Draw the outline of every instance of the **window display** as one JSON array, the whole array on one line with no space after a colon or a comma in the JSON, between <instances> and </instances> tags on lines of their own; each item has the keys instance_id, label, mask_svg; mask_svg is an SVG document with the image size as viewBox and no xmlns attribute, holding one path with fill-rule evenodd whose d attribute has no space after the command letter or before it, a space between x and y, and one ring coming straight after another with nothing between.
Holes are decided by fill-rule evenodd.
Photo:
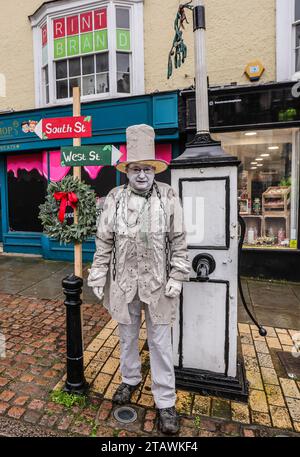
<instances>
[{"instance_id":1,"label":"window display","mask_svg":"<svg viewBox=\"0 0 300 457\"><path fill-rule=\"evenodd\" d=\"M47 185L47 180L43 173L43 153L31 153L33 154L13 155L8 156L7 161L7 175L8 197L9 223L9 232L17 231L28 232L42 232L42 227L38 218L39 210L39 205L44 202Z\"/></svg>"},{"instance_id":2,"label":"window display","mask_svg":"<svg viewBox=\"0 0 300 457\"><path fill-rule=\"evenodd\" d=\"M214 138L220 140L225 151L238 158L241 162L238 179L238 197L239 213L245 219L246 229L244 247L287 249L297 248L298 204L299 174L298 166L299 154L299 129L281 129L279 130L271 130L225 133L214 135Z\"/></svg>"},{"instance_id":3,"label":"window display","mask_svg":"<svg viewBox=\"0 0 300 457\"><path fill-rule=\"evenodd\" d=\"M61 166L61 155L60 150L40 152L7 156L8 196L9 222L9 231L38 232L42 232L42 226L38 217L39 213L39 205L44 203L45 199L47 186L49 181L55 182L59 182L66 176L73 175L73 167ZM114 188L119 182L119 178L123 184L123 174L118 178L115 167L113 166L87 166L81 167L81 175L82 181L90 185L96 193L97 197L97 205L100 210L103 205L104 198L112 188ZM156 157L169 163L172 158L172 145L163 143L156 145ZM169 170L160 174L159 180L165 182L170 183L170 171ZM121 160L126 160L126 149L125 145L117 145L122 154Z\"/></svg>"}]
</instances>

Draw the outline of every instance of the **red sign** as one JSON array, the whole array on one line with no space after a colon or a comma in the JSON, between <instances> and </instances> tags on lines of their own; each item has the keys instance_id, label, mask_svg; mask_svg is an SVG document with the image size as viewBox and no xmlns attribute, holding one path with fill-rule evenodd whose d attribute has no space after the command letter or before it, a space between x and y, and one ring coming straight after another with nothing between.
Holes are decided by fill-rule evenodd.
<instances>
[{"instance_id":1,"label":"red sign","mask_svg":"<svg viewBox=\"0 0 300 457\"><path fill-rule=\"evenodd\" d=\"M68 17L67 18L67 36L76 35L79 33L79 23L78 16L70 16Z\"/></svg>"},{"instance_id":2,"label":"red sign","mask_svg":"<svg viewBox=\"0 0 300 457\"><path fill-rule=\"evenodd\" d=\"M53 21L54 25L54 38L56 39L65 37L66 32L65 29L65 18L61 18Z\"/></svg>"},{"instance_id":3,"label":"red sign","mask_svg":"<svg viewBox=\"0 0 300 457\"><path fill-rule=\"evenodd\" d=\"M106 7L105 9L97 10L94 11L94 29L97 30L103 29L107 28L107 14Z\"/></svg>"},{"instance_id":4,"label":"red sign","mask_svg":"<svg viewBox=\"0 0 300 457\"><path fill-rule=\"evenodd\" d=\"M75 138L92 137L92 120L91 116L78 116L76 117L54 118L44 119L40 120L35 129L35 133L42 139L56 139Z\"/></svg>"},{"instance_id":5,"label":"red sign","mask_svg":"<svg viewBox=\"0 0 300 457\"><path fill-rule=\"evenodd\" d=\"M88 12L80 15L80 29L81 33L91 32L93 29L93 21L92 12Z\"/></svg>"}]
</instances>

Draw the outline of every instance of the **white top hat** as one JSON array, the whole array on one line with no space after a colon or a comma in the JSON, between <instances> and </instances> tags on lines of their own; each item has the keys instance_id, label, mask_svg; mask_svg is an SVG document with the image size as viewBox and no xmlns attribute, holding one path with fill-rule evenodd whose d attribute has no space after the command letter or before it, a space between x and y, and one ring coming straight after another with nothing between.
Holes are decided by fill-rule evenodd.
<instances>
[{"instance_id":1,"label":"white top hat","mask_svg":"<svg viewBox=\"0 0 300 457\"><path fill-rule=\"evenodd\" d=\"M151 126L144 124L129 126L126 131L127 147L127 161L117 164L116 167L120 172L127 173L127 165L131 163L139 163L145 165L149 165L155 168L155 175L164 171L168 168L168 163L162 160L155 160L155 134L154 130Z\"/></svg>"}]
</instances>

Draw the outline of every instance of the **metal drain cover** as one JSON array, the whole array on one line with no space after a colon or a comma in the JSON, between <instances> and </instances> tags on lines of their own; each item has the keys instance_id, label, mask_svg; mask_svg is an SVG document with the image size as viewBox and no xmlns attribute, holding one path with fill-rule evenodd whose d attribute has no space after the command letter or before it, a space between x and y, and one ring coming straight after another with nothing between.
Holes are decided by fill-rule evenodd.
<instances>
[{"instance_id":1,"label":"metal drain cover","mask_svg":"<svg viewBox=\"0 0 300 457\"><path fill-rule=\"evenodd\" d=\"M113 414L115 418L118 422L126 424L134 422L137 420L137 412L133 408L125 406L120 407L115 409Z\"/></svg>"}]
</instances>

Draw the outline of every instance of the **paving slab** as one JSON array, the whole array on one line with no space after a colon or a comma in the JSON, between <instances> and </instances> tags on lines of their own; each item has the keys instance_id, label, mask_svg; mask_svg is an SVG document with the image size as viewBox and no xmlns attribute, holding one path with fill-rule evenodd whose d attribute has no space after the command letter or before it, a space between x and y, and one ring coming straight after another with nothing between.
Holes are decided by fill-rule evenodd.
<instances>
[{"instance_id":1,"label":"paving slab","mask_svg":"<svg viewBox=\"0 0 300 457\"><path fill-rule=\"evenodd\" d=\"M116 326L86 283L89 264L84 265L83 310L83 323L85 346L85 374L91 386L86 405L82 407L76 406L69 408L51 401L50 395L55 387L64 386L66 350L64 297L61 287L63 277L72 272L73 264L66 262L52 262L41 259L0 256L0 330L6 338L6 357L0 358L0 436L27 436L34 427L38 436L56 436L62 434L68 436L160 436L157 427L157 416L151 392L151 379L149 371L149 355L145 339L145 328L141 329L139 344L143 367L143 384L133 399L133 405L139 413L140 422L131 427L118 426L113 418L112 396L120 381L119 364L119 343ZM248 405L241 403L179 391L177 406L181 415L181 436L300 436L300 422L299 411L300 383L290 383L277 355L277 351L290 350L291 335L300 328L298 309L299 304L300 284L281 284L243 279L245 294L250 308L268 329L268 338L261 337L240 303L239 308L239 341L250 383L251 395Z\"/></svg>"},{"instance_id":2,"label":"paving slab","mask_svg":"<svg viewBox=\"0 0 300 457\"><path fill-rule=\"evenodd\" d=\"M273 310L269 308L260 307L256 306L255 309L256 315L258 320L261 324L273 327L288 328L294 328L292 327L300 328L300 313L296 314L287 311L277 310L275 306Z\"/></svg>"}]
</instances>

